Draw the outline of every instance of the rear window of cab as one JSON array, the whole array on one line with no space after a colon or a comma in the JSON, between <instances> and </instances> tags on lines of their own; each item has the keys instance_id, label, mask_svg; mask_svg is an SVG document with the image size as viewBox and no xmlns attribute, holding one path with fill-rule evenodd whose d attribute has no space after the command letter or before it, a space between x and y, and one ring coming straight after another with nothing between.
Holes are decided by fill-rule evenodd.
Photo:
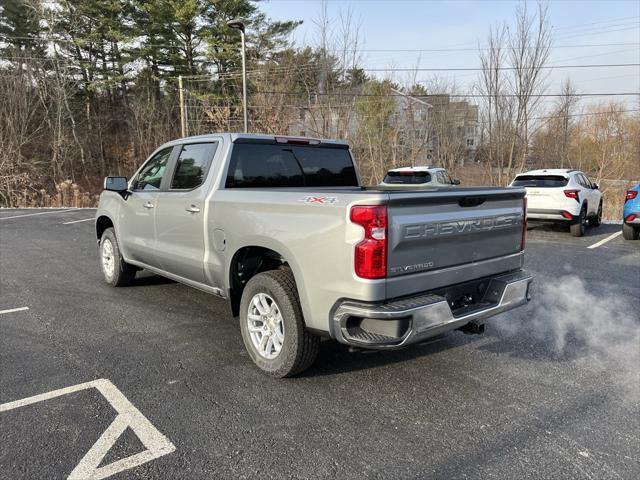
<instances>
[{"instance_id":1,"label":"rear window of cab","mask_svg":"<svg viewBox=\"0 0 640 480\"><path fill-rule=\"evenodd\" d=\"M345 148L336 148L296 145L248 144L238 143L233 146L225 188L266 188L289 187L355 187L359 185L354 165L349 150Z\"/></svg>"},{"instance_id":2,"label":"rear window of cab","mask_svg":"<svg viewBox=\"0 0 640 480\"><path fill-rule=\"evenodd\" d=\"M521 175L516 177L511 186L520 187L535 187L548 188L563 187L568 184L568 178L560 175Z\"/></svg>"}]
</instances>

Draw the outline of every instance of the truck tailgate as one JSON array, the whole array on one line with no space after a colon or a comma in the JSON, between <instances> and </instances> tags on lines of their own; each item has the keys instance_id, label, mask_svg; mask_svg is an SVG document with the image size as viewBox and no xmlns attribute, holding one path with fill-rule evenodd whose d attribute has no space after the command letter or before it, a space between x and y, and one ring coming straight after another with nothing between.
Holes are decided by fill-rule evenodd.
<instances>
[{"instance_id":1,"label":"truck tailgate","mask_svg":"<svg viewBox=\"0 0 640 480\"><path fill-rule=\"evenodd\" d=\"M454 188L427 192L389 192L388 217L387 297L391 298L434 289L520 268L523 262L522 244L525 215L524 204L525 189L511 188Z\"/></svg>"}]
</instances>

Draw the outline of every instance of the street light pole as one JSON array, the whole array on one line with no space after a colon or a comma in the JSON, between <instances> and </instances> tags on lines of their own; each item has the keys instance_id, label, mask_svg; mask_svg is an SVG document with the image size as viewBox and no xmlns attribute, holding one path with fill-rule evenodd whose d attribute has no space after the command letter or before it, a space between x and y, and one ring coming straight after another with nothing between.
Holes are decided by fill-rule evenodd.
<instances>
[{"instance_id":1,"label":"street light pole","mask_svg":"<svg viewBox=\"0 0 640 480\"><path fill-rule=\"evenodd\" d=\"M244 128L244 132L248 134L248 126L247 103L247 91L246 68L246 57L245 34L245 26L243 22L239 20L232 20L226 24L231 28L239 30L241 35L241 47L242 69L243 97L243 108Z\"/></svg>"}]
</instances>

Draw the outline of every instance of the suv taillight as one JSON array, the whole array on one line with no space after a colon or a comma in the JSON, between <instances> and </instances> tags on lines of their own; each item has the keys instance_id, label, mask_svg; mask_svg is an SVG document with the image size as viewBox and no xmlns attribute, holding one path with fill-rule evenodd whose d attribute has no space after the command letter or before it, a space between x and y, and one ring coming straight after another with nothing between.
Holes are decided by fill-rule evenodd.
<instances>
[{"instance_id":1,"label":"suv taillight","mask_svg":"<svg viewBox=\"0 0 640 480\"><path fill-rule=\"evenodd\" d=\"M527 218L527 199L525 196L523 199L523 223L522 228L521 247L521 251L525 249L526 240Z\"/></svg>"},{"instance_id":2,"label":"suv taillight","mask_svg":"<svg viewBox=\"0 0 640 480\"><path fill-rule=\"evenodd\" d=\"M354 262L355 272L358 277L368 279L378 279L386 277L387 248L387 208L383 205L375 206L353 206L350 211L350 220L355 224L362 226L364 230L364 239L355 246L355 258Z\"/></svg>"},{"instance_id":3,"label":"suv taillight","mask_svg":"<svg viewBox=\"0 0 640 480\"><path fill-rule=\"evenodd\" d=\"M579 200L578 196L579 190L571 189L569 190L564 190L564 193L566 197L571 198L577 200Z\"/></svg>"},{"instance_id":4,"label":"suv taillight","mask_svg":"<svg viewBox=\"0 0 640 480\"><path fill-rule=\"evenodd\" d=\"M628 190L626 193L626 197L625 201L628 200L634 199L637 197L638 193L638 191L634 190Z\"/></svg>"}]
</instances>

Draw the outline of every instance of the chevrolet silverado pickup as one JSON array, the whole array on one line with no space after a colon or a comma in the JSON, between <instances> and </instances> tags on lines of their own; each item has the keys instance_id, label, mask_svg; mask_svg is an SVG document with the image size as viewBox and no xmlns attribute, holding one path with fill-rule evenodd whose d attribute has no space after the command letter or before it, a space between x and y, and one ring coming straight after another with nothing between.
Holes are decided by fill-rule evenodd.
<instances>
[{"instance_id":1,"label":"chevrolet silverado pickup","mask_svg":"<svg viewBox=\"0 0 640 480\"><path fill-rule=\"evenodd\" d=\"M239 317L241 335L251 359L261 369L276 378L294 375L311 366L318 354L321 336L352 346L373 349L395 349L456 329L471 333L482 333L487 318L528 302L531 277L523 268L526 227L525 189L521 188L445 187L406 191L363 186L348 144L338 141L251 134L224 133L184 138L167 143L154 152L129 181L126 177L106 177L96 216L96 232L103 278L111 286L125 286L133 281L137 271L144 269L226 299L234 317Z\"/></svg>"}]
</instances>

